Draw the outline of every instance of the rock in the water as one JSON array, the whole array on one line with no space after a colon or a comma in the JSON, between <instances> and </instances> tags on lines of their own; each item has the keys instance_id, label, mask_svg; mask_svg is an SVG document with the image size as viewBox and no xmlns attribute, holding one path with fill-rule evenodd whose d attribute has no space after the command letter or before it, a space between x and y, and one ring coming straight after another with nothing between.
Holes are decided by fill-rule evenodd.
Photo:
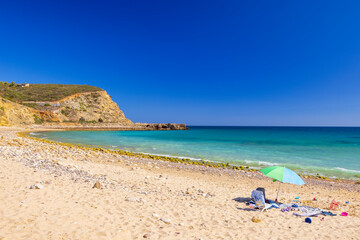
<instances>
[{"instance_id":1,"label":"rock in the water","mask_svg":"<svg viewBox=\"0 0 360 240\"><path fill-rule=\"evenodd\" d=\"M160 218L160 220L167 224L170 224L171 223L171 219Z\"/></svg>"},{"instance_id":2,"label":"rock in the water","mask_svg":"<svg viewBox=\"0 0 360 240\"><path fill-rule=\"evenodd\" d=\"M256 223L260 223L261 221L261 219L257 217L254 217L250 220L252 220L252 222Z\"/></svg>"},{"instance_id":3,"label":"rock in the water","mask_svg":"<svg viewBox=\"0 0 360 240\"><path fill-rule=\"evenodd\" d=\"M96 182L93 187L94 188L99 189L103 188L102 187L100 183L101 182Z\"/></svg>"}]
</instances>

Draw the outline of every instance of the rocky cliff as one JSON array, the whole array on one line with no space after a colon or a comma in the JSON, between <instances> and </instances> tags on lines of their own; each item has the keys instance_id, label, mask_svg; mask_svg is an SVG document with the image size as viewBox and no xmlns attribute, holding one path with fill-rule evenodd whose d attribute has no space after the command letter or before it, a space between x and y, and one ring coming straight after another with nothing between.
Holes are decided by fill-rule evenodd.
<instances>
[{"instance_id":1,"label":"rocky cliff","mask_svg":"<svg viewBox=\"0 0 360 240\"><path fill-rule=\"evenodd\" d=\"M40 113L37 110L18 104L2 98L0 96L0 126L9 126L25 124L33 124L35 123L34 114L35 116Z\"/></svg>"},{"instance_id":2,"label":"rocky cliff","mask_svg":"<svg viewBox=\"0 0 360 240\"><path fill-rule=\"evenodd\" d=\"M118 106L105 91L97 91L95 92L77 93L55 102L43 102L29 101L19 104L0 97L0 125L8 126L12 125L31 124L62 123L76 123L80 124L95 123L115 123L123 125L134 125L129 119L126 119L124 113L120 110Z\"/></svg>"},{"instance_id":3,"label":"rocky cliff","mask_svg":"<svg viewBox=\"0 0 360 240\"><path fill-rule=\"evenodd\" d=\"M126 119L124 113L120 110L118 106L105 91L99 91L95 92L83 93L78 93L65 98L59 101L52 103L50 107L50 111L55 104L55 109L51 112L54 114L58 121L63 122L107 123L133 124L129 119ZM56 104L60 105L57 108Z\"/></svg>"},{"instance_id":4,"label":"rocky cliff","mask_svg":"<svg viewBox=\"0 0 360 240\"><path fill-rule=\"evenodd\" d=\"M186 124L176 124L170 123L162 124L134 123L125 117L124 113L120 110L118 106L105 91L101 90L100 91L82 92L75 93L55 101L48 101L53 99L52 95L45 98L38 93L40 101L32 101L35 99L26 99L31 101L21 100L28 96L24 94L15 96L18 98L7 99L0 97L0 126L33 125L45 125L51 128L72 128L95 129L103 129L142 130L182 130L187 129ZM2 93L6 95L6 91Z\"/></svg>"}]
</instances>

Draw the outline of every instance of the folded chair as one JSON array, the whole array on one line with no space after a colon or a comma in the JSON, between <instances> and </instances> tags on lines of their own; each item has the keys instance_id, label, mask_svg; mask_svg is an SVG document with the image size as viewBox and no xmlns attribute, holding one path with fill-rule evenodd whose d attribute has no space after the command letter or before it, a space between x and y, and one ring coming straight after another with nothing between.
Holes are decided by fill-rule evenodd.
<instances>
[{"instance_id":1,"label":"folded chair","mask_svg":"<svg viewBox=\"0 0 360 240\"><path fill-rule=\"evenodd\" d=\"M262 212L273 207L271 204L267 204L265 201L264 195L262 191L254 190L253 190L251 194L251 197L257 208Z\"/></svg>"}]
</instances>

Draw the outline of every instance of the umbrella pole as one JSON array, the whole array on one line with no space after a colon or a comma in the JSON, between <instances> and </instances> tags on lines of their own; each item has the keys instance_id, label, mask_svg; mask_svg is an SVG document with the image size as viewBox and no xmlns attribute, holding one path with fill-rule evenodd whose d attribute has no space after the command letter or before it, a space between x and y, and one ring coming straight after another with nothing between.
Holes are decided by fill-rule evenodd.
<instances>
[{"instance_id":1,"label":"umbrella pole","mask_svg":"<svg viewBox=\"0 0 360 240\"><path fill-rule=\"evenodd\" d=\"M275 201L275 202L279 201L278 200L277 201L280 189L281 183L279 180L279 186L277 194Z\"/></svg>"}]
</instances>

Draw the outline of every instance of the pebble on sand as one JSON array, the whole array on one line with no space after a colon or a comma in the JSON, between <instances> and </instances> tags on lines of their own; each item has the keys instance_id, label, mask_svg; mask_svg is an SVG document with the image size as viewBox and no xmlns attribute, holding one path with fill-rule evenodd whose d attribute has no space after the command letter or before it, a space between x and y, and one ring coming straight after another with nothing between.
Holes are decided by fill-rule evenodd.
<instances>
[{"instance_id":1,"label":"pebble on sand","mask_svg":"<svg viewBox=\"0 0 360 240\"><path fill-rule=\"evenodd\" d=\"M139 202L142 200L140 199L135 197L133 198L127 198L126 201L131 202Z\"/></svg>"},{"instance_id":2,"label":"pebble on sand","mask_svg":"<svg viewBox=\"0 0 360 240\"><path fill-rule=\"evenodd\" d=\"M254 216L251 220L252 220L252 222L256 223L260 223L261 221L261 219L257 217Z\"/></svg>"},{"instance_id":3,"label":"pebble on sand","mask_svg":"<svg viewBox=\"0 0 360 240\"><path fill-rule=\"evenodd\" d=\"M101 182L96 182L93 187L94 188L99 189L103 188L102 187L100 183Z\"/></svg>"},{"instance_id":4,"label":"pebble on sand","mask_svg":"<svg viewBox=\"0 0 360 240\"><path fill-rule=\"evenodd\" d=\"M171 219L160 218L160 220L167 224L170 224L171 223Z\"/></svg>"},{"instance_id":5,"label":"pebble on sand","mask_svg":"<svg viewBox=\"0 0 360 240\"><path fill-rule=\"evenodd\" d=\"M143 238L150 238L150 234L145 234L144 233Z\"/></svg>"},{"instance_id":6,"label":"pebble on sand","mask_svg":"<svg viewBox=\"0 0 360 240\"><path fill-rule=\"evenodd\" d=\"M39 184L35 184L27 187L30 189L42 189L43 187L43 185Z\"/></svg>"}]
</instances>

